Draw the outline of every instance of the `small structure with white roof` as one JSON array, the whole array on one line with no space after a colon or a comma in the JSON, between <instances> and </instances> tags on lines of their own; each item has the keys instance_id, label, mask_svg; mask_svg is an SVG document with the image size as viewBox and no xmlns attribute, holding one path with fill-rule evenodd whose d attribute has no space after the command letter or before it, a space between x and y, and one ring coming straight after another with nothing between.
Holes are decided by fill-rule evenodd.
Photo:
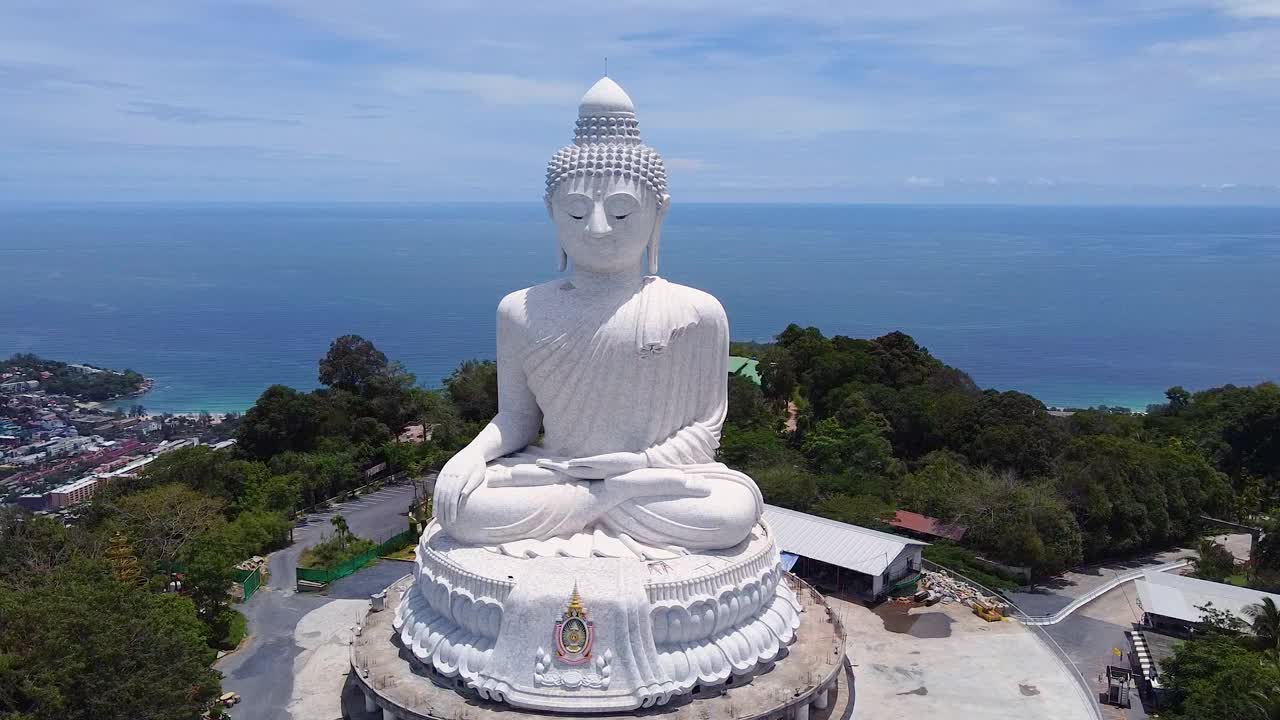
<instances>
[{"instance_id":1,"label":"small structure with white roof","mask_svg":"<svg viewBox=\"0 0 1280 720\"><path fill-rule=\"evenodd\" d=\"M1150 572L1135 581L1139 602L1144 612L1146 625L1156 629L1185 633L1194 629L1204 618L1203 608L1208 606L1215 610L1228 612L1247 624L1251 620L1246 611L1249 606L1262 603L1268 597L1280 605L1280 596L1253 589L1162 572Z\"/></svg>"},{"instance_id":2,"label":"small structure with white roof","mask_svg":"<svg viewBox=\"0 0 1280 720\"><path fill-rule=\"evenodd\" d=\"M914 590L922 565L922 549L928 544L921 541L853 525L767 504L763 516L769 527L789 569L818 586L847 592L869 600L876 600L888 595Z\"/></svg>"}]
</instances>

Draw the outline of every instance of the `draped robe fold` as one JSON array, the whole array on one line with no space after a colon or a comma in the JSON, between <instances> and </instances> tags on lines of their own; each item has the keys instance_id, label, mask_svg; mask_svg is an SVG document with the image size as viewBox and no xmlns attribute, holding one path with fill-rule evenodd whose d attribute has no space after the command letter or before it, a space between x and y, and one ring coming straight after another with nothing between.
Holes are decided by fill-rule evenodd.
<instances>
[{"instance_id":1,"label":"draped robe fold","mask_svg":"<svg viewBox=\"0 0 1280 720\"><path fill-rule=\"evenodd\" d=\"M511 294L503 303L517 303L508 313L523 319L500 343L499 364L515 362L543 417L544 441L489 464L484 484L465 498L449 534L460 540L490 546L516 556L572 555L666 557L687 551L729 548L746 538L764 508L759 491L752 479L714 460L727 405L728 321L721 306L711 295L649 276L634 295L610 302L585 304L563 280ZM643 453L649 467L634 474L637 480L665 483L673 490L660 494L644 491L626 475L614 480L580 480L534 465L538 458L570 459L620 451Z\"/></svg>"}]
</instances>

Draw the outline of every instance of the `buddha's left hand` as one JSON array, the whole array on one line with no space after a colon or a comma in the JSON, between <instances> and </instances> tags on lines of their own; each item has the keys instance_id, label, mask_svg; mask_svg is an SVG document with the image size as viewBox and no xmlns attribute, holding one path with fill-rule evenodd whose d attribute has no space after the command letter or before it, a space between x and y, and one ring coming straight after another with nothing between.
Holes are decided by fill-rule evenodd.
<instances>
[{"instance_id":1,"label":"buddha's left hand","mask_svg":"<svg viewBox=\"0 0 1280 720\"><path fill-rule=\"evenodd\" d=\"M608 478L648 467L648 461L644 453L624 452L616 452L562 461L543 459L536 460L538 466L554 470L578 479L595 480Z\"/></svg>"}]
</instances>

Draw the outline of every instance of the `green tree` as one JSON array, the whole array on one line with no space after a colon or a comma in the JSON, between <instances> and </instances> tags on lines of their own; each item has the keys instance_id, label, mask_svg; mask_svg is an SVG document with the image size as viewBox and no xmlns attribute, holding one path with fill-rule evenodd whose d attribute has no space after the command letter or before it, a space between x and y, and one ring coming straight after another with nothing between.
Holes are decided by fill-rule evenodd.
<instances>
[{"instance_id":1,"label":"green tree","mask_svg":"<svg viewBox=\"0 0 1280 720\"><path fill-rule=\"evenodd\" d=\"M793 322L777 336L777 344L788 352L795 363L794 367L797 375L804 375L812 366L814 359L825 352L830 348L830 343L818 328L814 327L801 328Z\"/></svg>"},{"instance_id":2,"label":"green tree","mask_svg":"<svg viewBox=\"0 0 1280 720\"><path fill-rule=\"evenodd\" d=\"M778 433L771 429L764 427L741 428L736 425L725 425L717 455L718 459L731 467L741 470L754 476L753 470L760 467L783 464L799 464L804 462L804 458L787 446Z\"/></svg>"},{"instance_id":3,"label":"green tree","mask_svg":"<svg viewBox=\"0 0 1280 720\"><path fill-rule=\"evenodd\" d=\"M801 511L808 511L818 498L817 477L802 467L784 463L759 467L753 470L752 475L767 502L779 506Z\"/></svg>"},{"instance_id":4,"label":"green tree","mask_svg":"<svg viewBox=\"0 0 1280 720\"><path fill-rule=\"evenodd\" d=\"M975 464L1013 470L1021 477L1027 478L1047 475L1053 459L1060 447L1061 434L1057 425L1042 403L1029 395L1012 391L1004 392L987 389L973 407L967 425L971 432L969 441L963 451Z\"/></svg>"},{"instance_id":5,"label":"green tree","mask_svg":"<svg viewBox=\"0 0 1280 720\"><path fill-rule=\"evenodd\" d=\"M359 481L358 456L353 450L337 452L322 452L304 453L288 452L275 456L269 464L275 474L286 475L295 473L302 478L301 492L306 507L312 507L351 488L356 487Z\"/></svg>"},{"instance_id":6,"label":"green tree","mask_svg":"<svg viewBox=\"0 0 1280 720\"><path fill-rule=\"evenodd\" d=\"M1195 577L1218 582L1224 582L1235 570L1235 558L1228 549L1210 539L1204 538L1198 543L1195 561Z\"/></svg>"},{"instance_id":7,"label":"green tree","mask_svg":"<svg viewBox=\"0 0 1280 720\"><path fill-rule=\"evenodd\" d=\"M765 402L760 386L747 377L739 375L729 375L728 380L728 405L726 422L741 428L770 427L777 425L777 418Z\"/></svg>"},{"instance_id":8,"label":"green tree","mask_svg":"<svg viewBox=\"0 0 1280 720\"><path fill-rule=\"evenodd\" d=\"M1280 611L1272 597L1264 597L1262 602L1249 605L1244 610L1245 614L1251 621L1250 626L1253 633L1258 639L1263 650L1280 651Z\"/></svg>"},{"instance_id":9,"label":"green tree","mask_svg":"<svg viewBox=\"0 0 1280 720\"><path fill-rule=\"evenodd\" d=\"M1168 409L1170 413L1176 414L1186 409L1191 403L1191 394L1181 386L1173 386L1167 390L1165 394L1168 401Z\"/></svg>"},{"instance_id":10,"label":"green tree","mask_svg":"<svg viewBox=\"0 0 1280 720\"><path fill-rule=\"evenodd\" d=\"M341 514L335 514L331 519L331 524L335 529L336 536L341 546L345 549L351 536L351 533L347 522Z\"/></svg>"},{"instance_id":11,"label":"green tree","mask_svg":"<svg viewBox=\"0 0 1280 720\"><path fill-rule=\"evenodd\" d=\"M978 472L968 466L961 455L945 451L936 451L926 456L918 468L905 476L896 491L899 505L905 509L951 522L965 523L972 522L978 514L983 500L987 499L983 481Z\"/></svg>"},{"instance_id":12,"label":"green tree","mask_svg":"<svg viewBox=\"0 0 1280 720\"><path fill-rule=\"evenodd\" d=\"M215 658L190 600L177 596L156 594L115 581L106 565L75 561L36 578L32 587L18 590L0 588L0 717L71 720L98 720L102 718L128 718L140 720L193 720L220 693L219 674L210 667Z\"/></svg>"},{"instance_id":13,"label":"green tree","mask_svg":"<svg viewBox=\"0 0 1280 720\"><path fill-rule=\"evenodd\" d=\"M815 507L816 514L845 523L871 527L881 526L894 516L894 507L878 495L865 494L835 494L819 501Z\"/></svg>"},{"instance_id":14,"label":"green tree","mask_svg":"<svg viewBox=\"0 0 1280 720\"><path fill-rule=\"evenodd\" d=\"M45 575L71 560L78 548L78 536L75 531L64 526L62 522L46 516L36 516L15 506L0 506L0 588L7 586L23 586L33 578Z\"/></svg>"},{"instance_id":15,"label":"green tree","mask_svg":"<svg viewBox=\"0 0 1280 720\"><path fill-rule=\"evenodd\" d=\"M495 362L470 360L463 363L444 380L447 395L465 422L478 423L488 422L498 413L497 370Z\"/></svg>"},{"instance_id":16,"label":"green tree","mask_svg":"<svg viewBox=\"0 0 1280 720\"><path fill-rule=\"evenodd\" d=\"M240 514L228 525L222 531L227 540L236 561L256 555L264 555L269 552L288 545L292 524L282 513L259 510L248 510Z\"/></svg>"},{"instance_id":17,"label":"green tree","mask_svg":"<svg viewBox=\"0 0 1280 720\"><path fill-rule=\"evenodd\" d=\"M305 451L313 448L322 428L323 419L320 405L315 396L281 385L273 385L262 394L252 408L244 415L237 433L238 448L251 457L264 460L286 451Z\"/></svg>"},{"instance_id":18,"label":"green tree","mask_svg":"<svg viewBox=\"0 0 1280 720\"><path fill-rule=\"evenodd\" d=\"M882 477L896 472L897 464L892 453L892 448L886 437L888 426L884 418L877 413L873 413L852 428L846 428L833 418L822 420L804 436L801 447L802 451L818 472L837 474L852 474L864 477Z\"/></svg>"},{"instance_id":19,"label":"green tree","mask_svg":"<svg viewBox=\"0 0 1280 720\"><path fill-rule=\"evenodd\" d=\"M1168 715L1187 720L1239 720L1258 716L1256 704L1251 695L1254 691L1269 689L1280 683L1280 673L1275 664L1260 662L1260 655L1243 646L1237 638L1217 633L1211 633L1204 637L1187 641L1176 646L1174 655L1163 664L1162 683L1172 691L1171 696L1176 699Z\"/></svg>"},{"instance_id":20,"label":"green tree","mask_svg":"<svg viewBox=\"0 0 1280 720\"><path fill-rule=\"evenodd\" d=\"M370 342L357 334L340 336L333 341L327 353L319 365L319 380L321 384L360 395L372 381L386 371L389 363L387 357Z\"/></svg>"},{"instance_id":21,"label":"green tree","mask_svg":"<svg viewBox=\"0 0 1280 720\"><path fill-rule=\"evenodd\" d=\"M219 498L230 508L235 508L244 495L248 485L263 482L269 471L266 465L260 462L237 459L230 453L200 445L180 449L160 456L152 462L135 478L124 478L109 486L110 493L116 495L127 494L166 484L179 484L199 492Z\"/></svg>"},{"instance_id":22,"label":"green tree","mask_svg":"<svg viewBox=\"0 0 1280 720\"><path fill-rule=\"evenodd\" d=\"M1078 518L1086 540L1085 551L1086 558L1098 558L1163 546L1188 538L1200 527L1200 514L1217 515L1230 506L1231 489L1225 478L1199 455L1175 443L1158 446L1134 439L1099 435L1078 438L1070 442L1057 463L1056 482Z\"/></svg>"},{"instance_id":23,"label":"green tree","mask_svg":"<svg viewBox=\"0 0 1280 720\"><path fill-rule=\"evenodd\" d=\"M1259 720L1280 720L1280 686L1272 686L1267 688L1251 690L1249 694L1249 700L1256 714L1247 716Z\"/></svg>"},{"instance_id":24,"label":"green tree","mask_svg":"<svg viewBox=\"0 0 1280 720\"><path fill-rule=\"evenodd\" d=\"M764 350L758 357L758 368L761 378L761 389L766 399L776 403L784 403L790 399L798 384L794 362L789 352L784 347L773 345Z\"/></svg>"},{"instance_id":25,"label":"green tree","mask_svg":"<svg viewBox=\"0 0 1280 720\"><path fill-rule=\"evenodd\" d=\"M187 546L183 559L185 570L183 577L184 586L195 605L198 617L209 626L216 629L221 622L225 621L223 614L229 604L228 590L234 581L234 565L238 560L236 549L227 534L223 532L206 532ZM215 630L210 637L215 641L221 638L221 633Z\"/></svg>"},{"instance_id":26,"label":"green tree","mask_svg":"<svg viewBox=\"0 0 1280 720\"><path fill-rule=\"evenodd\" d=\"M169 484L151 488L119 499L115 521L134 544L149 572L153 573L170 568L182 558L194 538L225 525L222 502L178 484Z\"/></svg>"},{"instance_id":27,"label":"green tree","mask_svg":"<svg viewBox=\"0 0 1280 720\"><path fill-rule=\"evenodd\" d=\"M244 507L289 514L299 509L302 504L303 476L297 471L281 474L266 473L265 476L257 477L245 485L242 503Z\"/></svg>"}]
</instances>

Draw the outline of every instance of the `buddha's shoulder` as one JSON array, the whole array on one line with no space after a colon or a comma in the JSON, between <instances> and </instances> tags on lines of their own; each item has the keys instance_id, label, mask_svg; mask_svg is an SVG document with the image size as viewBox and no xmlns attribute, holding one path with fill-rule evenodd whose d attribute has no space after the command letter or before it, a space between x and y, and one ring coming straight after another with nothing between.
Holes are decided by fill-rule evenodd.
<instances>
[{"instance_id":1,"label":"buddha's shoulder","mask_svg":"<svg viewBox=\"0 0 1280 720\"><path fill-rule=\"evenodd\" d=\"M556 279L541 284L510 292L502 298L498 305L497 312L499 319L523 325L527 323L531 307L535 309L535 315L541 308L544 312L548 304L556 302L563 293L558 292L563 283L563 279Z\"/></svg>"},{"instance_id":2,"label":"buddha's shoulder","mask_svg":"<svg viewBox=\"0 0 1280 720\"><path fill-rule=\"evenodd\" d=\"M514 309L535 302L555 298L563 294L562 290L566 280L562 278L558 278L540 284L513 291L505 295L499 303L499 310Z\"/></svg>"},{"instance_id":3,"label":"buddha's shoulder","mask_svg":"<svg viewBox=\"0 0 1280 720\"><path fill-rule=\"evenodd\" d=\"M717 323L726 322L726 314L720 302L711 294L699 289L670 282L658 277L652 277L645 292L652 292L663 301L694 311L700 321Z\"/></svg>"}]
</instances>

